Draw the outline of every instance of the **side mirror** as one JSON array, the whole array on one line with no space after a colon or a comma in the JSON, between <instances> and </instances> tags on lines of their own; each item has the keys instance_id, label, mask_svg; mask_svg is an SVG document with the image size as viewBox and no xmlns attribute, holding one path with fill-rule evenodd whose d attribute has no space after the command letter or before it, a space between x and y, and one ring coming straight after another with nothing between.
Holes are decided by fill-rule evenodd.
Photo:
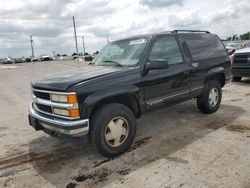
<instances>
[{"instance_id":1,"label":"side mirror","mask_svg":"<svg viewBox=\"0 0 250 188\"><path fill-rule=\"evenodd\" d=\"M154 59L150 60L146 65L145 68L146 71L152 70L167 69L169 67L168 62L167 60L163 59Z\"/></svg>"},{"instance_id":2,"label":"side mirror","mask_svg":"<svg viewBox=\"0 0 250 188\"><path fill-rule=\"evenodd\" d=\"M232 50L228 50L228 55L230 55L234 54L235 50L236 49L230 49Z\"/></svg>"}]
</instances>

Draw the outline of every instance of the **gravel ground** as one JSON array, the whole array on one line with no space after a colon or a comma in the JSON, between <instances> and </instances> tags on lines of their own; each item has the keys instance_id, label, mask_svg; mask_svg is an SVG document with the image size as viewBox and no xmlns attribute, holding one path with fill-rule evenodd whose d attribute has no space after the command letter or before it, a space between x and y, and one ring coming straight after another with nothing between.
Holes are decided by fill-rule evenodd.
<instances>
[{"instance_id":1,"label":"gravel ground","mask_svg":"<svg viewBox=\"0 0 250 188\"><path fill-rule=\"evenodd\" d=\"M95 187L110 186L117 187L123 184L132 187L145 186L145 174L150 174L152 170L159 169L158 173L148 177L150 181L148 185L157 185L157 187L176 187L186 185L186 187L222 187L218 182L223 181L224 188L233 185L240 187L250 187L250 161L250 105L250 79L245 79L240 82L227 84L223 89L223 99L221 107L217 113L209 115L202 114L197 110L195 100L191 100L177 105L150 112L138 120L138 129L136 139L130 150L122 156L112 159L105 158L96 153L87 142L85 138L78 140L59 139L48 136L41 131L36 131L28 125L27 114L27 108L31 101L30 82L55 73L86 66L84 62L63 61L59 62L32 63L12 65L0 65L0 141L0 187L65 187L69 188L78 187ZM200 177L191 183L193 176L189 177L186 168L193 169ZM214 184L201 184L211 178L208 174L219 175L220 179L212 178ZM175 176L174 184L168 183L174 180L166 180L165 172L169 176ZM185 176L187 184L182 183L181 175ZM189 157L190 152L194 152L198 153ZM223 173L228 171L232 172L232 167L235 173ZM214 158L210 155L212 151ZM231 184L236 181L238 184ZM231 158L234 157L233 164ZM139 178L141 182L136 182Z\"/></svg>"}]
</instances>

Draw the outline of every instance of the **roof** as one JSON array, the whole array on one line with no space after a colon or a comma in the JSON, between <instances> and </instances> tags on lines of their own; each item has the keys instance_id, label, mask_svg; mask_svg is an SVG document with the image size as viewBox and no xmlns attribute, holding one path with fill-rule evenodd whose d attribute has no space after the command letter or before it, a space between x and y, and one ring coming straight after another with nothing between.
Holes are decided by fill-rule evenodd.
<instances>
[{"instance_id":1,"label":"roof","mask_svg":"<svg viewBox=\"0 0 250 188\"><path fill-rule=\"evenodd\" d=\"M150 37L161 34L170 34L183 33L181 34L186 33L184 34L189 33L199 33L212 34L208 31L198 30L175 30L171 31L165 31L153 33L145 34L138 35L132 36L127 37L112 41L113 42L124 40L133 39L146 37Z\"/></svg>"}]
</instances>

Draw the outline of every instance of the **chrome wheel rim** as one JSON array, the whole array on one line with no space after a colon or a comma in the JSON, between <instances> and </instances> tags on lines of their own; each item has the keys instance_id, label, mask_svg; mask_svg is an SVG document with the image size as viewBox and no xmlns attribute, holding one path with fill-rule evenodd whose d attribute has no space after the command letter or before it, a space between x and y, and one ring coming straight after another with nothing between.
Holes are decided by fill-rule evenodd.
<instances>
[{"instance_id":1,"label":"chrome wheel rim","mask_svg":"<svg viewBox=\"0 0 250 188\"><path fill-rule=\"evenodd\" d=\"M129 128L128 123L126 119L122 117L115 117L108 123L105 129L105 139L107 144L112 147L117 147L123 144L127 138L129 133Z\"/></svg>"},{"instance_id":2,"label":"chrome wheel rim","mask_svg":"<svg viewBox=\"0 0 250 188\"><path fill-rule=\"evenodd\" d=\"M217 105L219 98L219 92L217 88L213 88L210 90L209 97L209 105L213 107L215 107Z\"/></svg>"}]
</instances>

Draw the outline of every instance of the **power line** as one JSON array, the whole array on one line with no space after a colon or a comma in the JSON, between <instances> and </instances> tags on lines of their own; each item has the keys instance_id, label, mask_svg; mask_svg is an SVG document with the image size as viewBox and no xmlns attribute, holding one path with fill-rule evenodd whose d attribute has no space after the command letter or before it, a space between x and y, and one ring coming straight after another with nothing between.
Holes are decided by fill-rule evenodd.
<instances>
[{"instance_id":1,"label":"power line","mask_svg":"<svg viewBox=\"0 0 250 188\"><path fill-rule=\"evenodd\" d=\"M32 57L34 58L34 52L33 45L34 39L33 41L32 36L30 36L31 49L32 53Z\"/></svg>"},{"instance_id":2,"label":"power line","mask_svg":"<svg viewBox=\"0 0 250 188\"><path fill-rule=\"evenodd\" d=\"M107 43L109 43L109 36L107 36Z\"/></svg>"},{"instance_id":3,"label":"power line","mask_svg":"<svg viewBox=\"0 0 250 188\"><path fill-rule=\"evenodd\" d=\"M74 29L75 41L76 51L77 57L78 59L78 47L77 40L76 29L74 15L73 18L73 25Z\"/></svg>"},{"instance_id":4,"label":"power line","mask_svg":"<svg viewBox=\"0 0 250 188\"><path fill-rule=\"evenodd\" d=\"M85 47L84 36L82 36L83 49L83 53L85 54Z\"/></svg>"}]
</instances>

